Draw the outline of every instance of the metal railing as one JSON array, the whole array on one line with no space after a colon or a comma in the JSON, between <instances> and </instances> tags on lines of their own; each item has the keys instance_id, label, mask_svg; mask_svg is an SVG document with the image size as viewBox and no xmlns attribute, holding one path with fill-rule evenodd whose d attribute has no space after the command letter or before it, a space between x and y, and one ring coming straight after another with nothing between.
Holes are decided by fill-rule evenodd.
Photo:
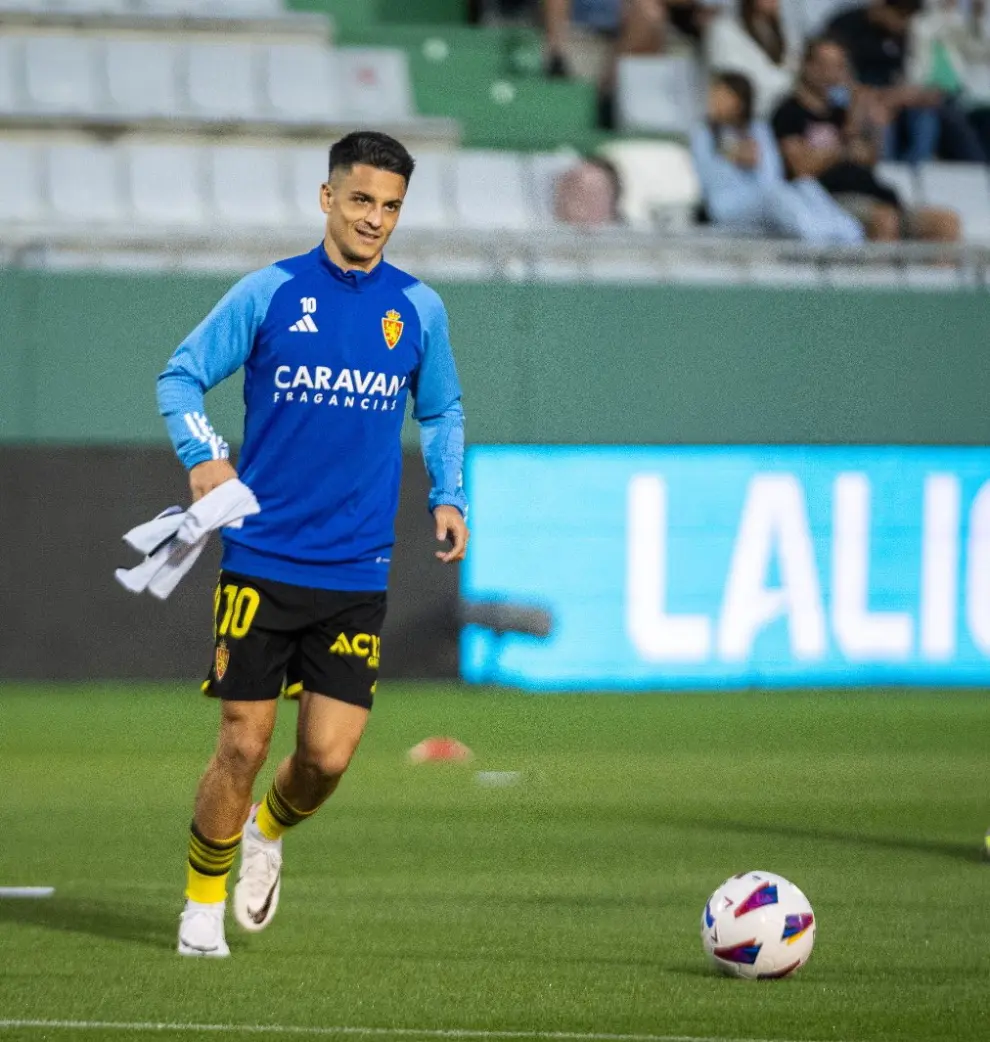
<instances>
[{"instance_id":1,"label":"metal railing","mask_svg":"<svg viewBox=\"0 0 990 1042\"><path fill-rule=\"evenodd\" d=\"M973 290L987 288L990 269L990 245L910 243L833 247L808 246L791 241L750 238L725 238L709 232L665 233L614 228L585 230L563 227L537 227L530 230L485 231L462 229L397 231L388 250L389 260L424 277L475 281L552 282L619 282L790 283L812 285L911 285ZM190 233L135 228L127 231L60 227L18 237L0 232L0 265L30 268L66 268L246 271L311 248L322 236L317 225L312 230L246 231L217 228Z\"/></svg>"}]
</instances>

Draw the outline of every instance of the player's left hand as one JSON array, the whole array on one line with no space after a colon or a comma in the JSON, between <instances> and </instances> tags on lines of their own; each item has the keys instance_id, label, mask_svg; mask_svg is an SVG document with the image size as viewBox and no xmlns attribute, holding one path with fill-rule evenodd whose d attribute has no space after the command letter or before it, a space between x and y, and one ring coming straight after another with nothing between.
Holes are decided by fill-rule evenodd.
<instances>
[{"instance_id":1,"label":"player's left hand","mask_svg":"<svg viewBox=\"0 0 990 1042\"><path fill-rule=\"evenodd\" d=\"M465 520L457 508L449 505L440 505L433 512L436 524L436 537L440 542L449 540L452 549L445 551L437 551L435 555L441 562L448 563L464 559L469 538L469 532Z\"/></svg>"}]
</instances>

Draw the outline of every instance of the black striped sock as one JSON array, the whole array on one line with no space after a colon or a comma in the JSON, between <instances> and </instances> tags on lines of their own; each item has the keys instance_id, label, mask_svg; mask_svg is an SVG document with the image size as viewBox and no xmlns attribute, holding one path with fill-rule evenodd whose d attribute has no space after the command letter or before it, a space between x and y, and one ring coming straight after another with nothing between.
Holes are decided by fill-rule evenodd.
<instances>
[{"instance_id":1,"label":"black striped sock","mask_svg":"<svg viewBox=\"0 0 990 1042\"><path fill-rule=\"evenodd\" d=\"M274 820L285 829L295 826L313 814L316 811L298 811L287 802L278 790L274 780L264 799L265 808Z\"/></svg>"},{"instance_id":2,"label":"black striped sock","mask_svg":"<svg viewBox=\"0 0 990 1042\"><path fill-rule=\"evenodd\" d=\"M222 876L227 874L233 865L241 839L240 832L233 838L221 841L212 840L204 836L193 821L190 828L190 834L188 860L190 867L203 876Z\"/></svg>"}]
</instances>

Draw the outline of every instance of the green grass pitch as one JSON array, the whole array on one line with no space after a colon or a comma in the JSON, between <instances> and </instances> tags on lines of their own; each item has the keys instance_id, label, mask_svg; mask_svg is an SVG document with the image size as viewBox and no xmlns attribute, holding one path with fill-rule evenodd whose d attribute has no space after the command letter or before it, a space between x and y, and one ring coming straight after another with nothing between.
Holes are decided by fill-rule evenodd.
<instances>
[{"instance_id":1,"label":"green grass pitch","mask_svg":"<svg viewBox=\"0 0 990 1042\"><path fill-rule=\"evenodd\" d=\"M0 1042L54 1040L313 1038L530 1040L546 1034L664 1038L920 1042L990 1039L990 865L981 864L982 833L990 823L990 699L984 691L536 697L440 686L384 684L356 765L331 804L288 838L281 908L270 930L246 937L228 920L231 960L181 960L173 951L193 790L213 741L217 707L188 686L0 687L0 885L55 885L49 901L0 900ZM710 975L697 936L702 903L724 877L748 869L776 870L804 887L819 917L817 948L809 964L794 979L754 984ZM404 752L427 735L448 734L475 749L473 764L409 766ZM296 708L284 704L273 753L289 748ZM484 770L521 772L513 787L484 787L475 775ZM188 1025L242 1026L209 1031Z\"/></svg>"}]
</instances>

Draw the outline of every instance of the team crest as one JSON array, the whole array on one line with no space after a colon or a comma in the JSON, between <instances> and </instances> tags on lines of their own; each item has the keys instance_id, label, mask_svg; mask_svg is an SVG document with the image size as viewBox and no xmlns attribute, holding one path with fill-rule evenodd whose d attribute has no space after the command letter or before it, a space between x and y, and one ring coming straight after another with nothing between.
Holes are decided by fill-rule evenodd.
<instances>
[{"instance_id":1,"label":"team crest","mask_svg":"<svg viewBox=\"0 0 990 1042\"><path fill-rule=\"evenodd\" d=\"M399 313L391 308L382 319L382 326L384 338L389 349L393 349L399 341L403 332L404 324Z\"/></svg>"},{"instance_id":2,"label":"team crest","mask_svg":"<svg viewBox=\"0 0 990 1042\"><path fill-rule=\"evenodd\" d=\"M230 654L225 640L221 639L216 649L215 658L215 667L214 669L215 677L218 682L222 681L228 667Z\"/></svg>"}]
</instances>

